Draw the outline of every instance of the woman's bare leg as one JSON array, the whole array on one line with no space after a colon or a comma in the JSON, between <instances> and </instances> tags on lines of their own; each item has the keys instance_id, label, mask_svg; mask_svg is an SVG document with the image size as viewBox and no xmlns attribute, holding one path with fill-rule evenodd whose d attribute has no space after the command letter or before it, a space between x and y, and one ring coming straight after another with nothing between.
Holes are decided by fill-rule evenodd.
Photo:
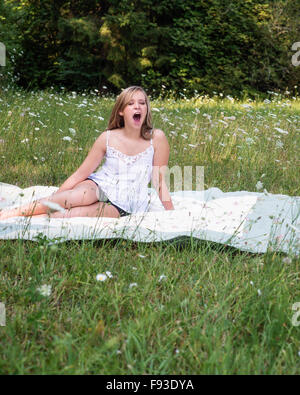
<instances>
[{"instance_id":1,"label":"woman's bare leg","mask_svg":"<svg viewBox=\"0 0 300 395\"><path fill-rule=\"evenodd\" d=\"M56 212L49 214L50 218L61 218L82 217L107 217L118 218L120 215L117 209L113 206L109 204L102 202L97 202L87 206L75 207L65 211L66 213Z\"/></svg>"},{"instance_id":2,"label":"woman's bare leg","mask_svg":"<svg viewBox=\"0 0 300 395\"><path fill-rule=\"evenodd\" d=\"M57 192L47 198L43 198L35 201L24 206L6 210L0 211L0 220L16 216L31 216L36 215L45 214L49 212L49 207L43 204L43 203L48 201L59 204L61 207L69 210L75 207L85 206L89 206L98 201L97 192L97 186L92 180L86 180L76 185L73 189L67 191Z\"/></svg>"}]
</instances>

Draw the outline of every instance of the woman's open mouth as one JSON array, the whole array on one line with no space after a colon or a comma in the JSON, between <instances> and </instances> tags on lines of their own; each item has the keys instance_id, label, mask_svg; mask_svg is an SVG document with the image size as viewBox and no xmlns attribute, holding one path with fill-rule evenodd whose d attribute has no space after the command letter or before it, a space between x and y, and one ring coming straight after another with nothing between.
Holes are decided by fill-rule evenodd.
<instances>
[{"instance_id":1,"label":"woman's open mouth","mask_svg":"<svg viewBox=\"0 0 300 395\"><path fill-rule=\"evenodd\" d=\"M139 122L141 119L141 114L139 113L135 113L133 116L133 118L135 122Z\"/></svg>"}]
</instances>

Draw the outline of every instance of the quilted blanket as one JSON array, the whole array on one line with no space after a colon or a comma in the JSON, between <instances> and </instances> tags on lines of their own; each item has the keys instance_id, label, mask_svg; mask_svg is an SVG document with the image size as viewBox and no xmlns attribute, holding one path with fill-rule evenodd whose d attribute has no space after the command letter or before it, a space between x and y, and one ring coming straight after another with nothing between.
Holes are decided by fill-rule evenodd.
<instances>
[{"instance_id":1,"label":"quilted blanket","mask_svg":"<svg viewBox=\"0 0 300 395\"><path fill-rule=\"evenodd\" d=\"M186 236L232 246L241 250L257 253L264 253L269 250L283 252L299 256L300 246L300 197L295 197L271 194L266 191L262 193L242 191L230 192L223 192L217 188L213 188L203 191L179 191L171 193L175 209L171 211L165 211L155 191L149 187L149 194L151 201L149 211L120 218L93 218L79 217L67 219L55 218L16 217L0 221L0 239L19 239L36 240L41 236L46 236L50 241L61 242L67 240L117 238L129 239L144 242L156 242ZM48 196L57 190L58 187L38 186L22 189L17 186L0 183L0 209L20 205L38 198Z\"/></svg>"}]
</instances>

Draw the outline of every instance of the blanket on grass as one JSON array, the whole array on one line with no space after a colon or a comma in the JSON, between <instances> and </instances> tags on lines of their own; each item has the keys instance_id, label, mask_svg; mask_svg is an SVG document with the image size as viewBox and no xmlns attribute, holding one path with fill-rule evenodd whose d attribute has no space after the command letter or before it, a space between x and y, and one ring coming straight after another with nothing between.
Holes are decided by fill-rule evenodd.
<instances>
[{"instance_id":1,"label":"blanket on grass","mask_svg":"<svg viewBox=\"0 0 300 395\"><path fill-rule=\"evenodd\" d=\"M65 219L17 217L0 221L0 239L19 239L36 240L40 237L47 237L49 241L62 242L67 240L117 238L129 239L144 242L155 242L177 238L181 236L187 236L232 246L241 250L257 253L264 253L269 250L288 253L294 255L300 255L300 197L294 197L264 193L241 191L224 193L219 188L213 188L203 191L179 191L171 193L175 211L165 211L155 191L149 187L151 202L149 211L120 218L92 218L80 217ZM57 190L57 187L38 186L22 189L17 186L0 183L0 208L17 206L39 198L48 196Z\"/></svg>"}]
</instances>

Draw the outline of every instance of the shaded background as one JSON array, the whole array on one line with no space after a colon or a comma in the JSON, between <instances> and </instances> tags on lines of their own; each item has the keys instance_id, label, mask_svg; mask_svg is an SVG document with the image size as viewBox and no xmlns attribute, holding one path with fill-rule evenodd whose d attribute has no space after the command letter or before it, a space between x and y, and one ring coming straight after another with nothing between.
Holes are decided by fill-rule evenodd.
<instances>
[{"instance_id":1,"label":"shaded background","mask_svg":"<svg viewBox=\"0 0 300 395\"><path fill-rule=\"evenodd\" d=\"M292 66L292 44L300 40L300 3L293 0L264 1L250 0L237 1L223 0L106 0L102 1L90 0L67 1L63 0L0 0L0 39L7 47L7 66L1 68L0 83L2 87L14 84L28 89L44 89L52 86L63 87L68 90L82 91L88 89L117 93L122 88L134 84L142 85L154 96L171 94L175 96L220 92L239 96L244 95L253 96L270 91L288 91L292 94L299 93L300 66Z\"/></svg>"}]
</instances>

